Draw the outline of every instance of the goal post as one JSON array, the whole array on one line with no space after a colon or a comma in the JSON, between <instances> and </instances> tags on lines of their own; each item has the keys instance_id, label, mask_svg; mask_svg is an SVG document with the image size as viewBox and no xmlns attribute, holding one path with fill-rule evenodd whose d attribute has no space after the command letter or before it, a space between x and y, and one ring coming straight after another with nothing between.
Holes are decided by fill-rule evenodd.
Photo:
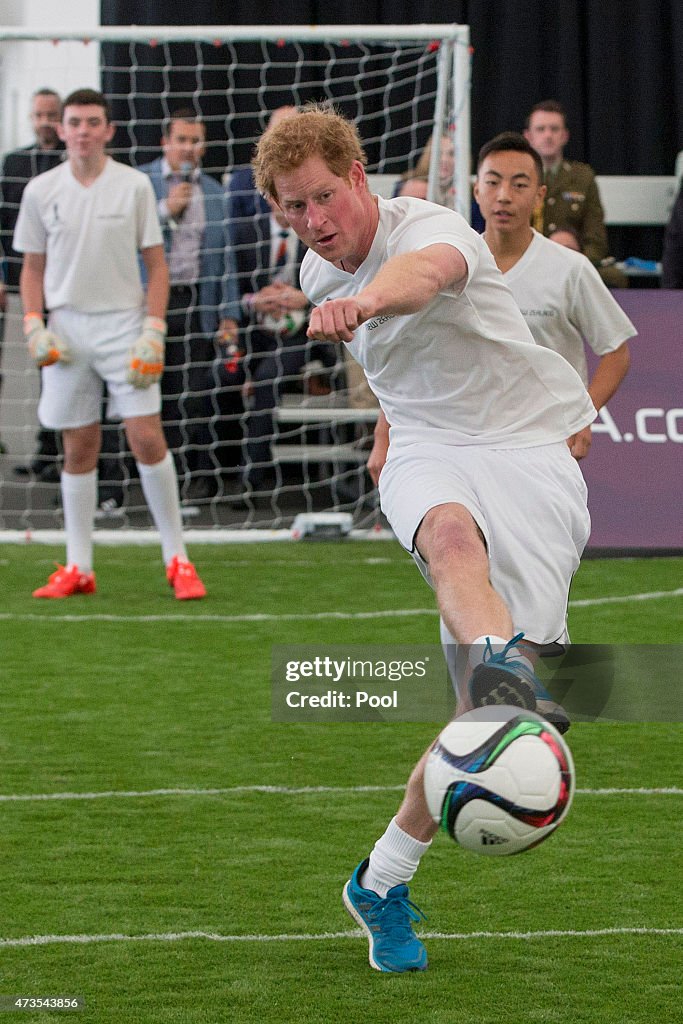
<instances>
[{"instance_id":1,"label":"goal post","mask_svg":"<svg viewBox=\"0 0 683 1024\"><path fill-rule=\"evenodd\" d=\"M370 187L390 197L402 175L415 168L425 147L432 141L427 178L428 197L448 203L470 219L470 52L468 27L450 24L420 25L256 26L107 26L84 32L0 27L0 87L4 94L0 131L4 152L31 141L29 132L18 138L16 126L26 121L32 93L42 86L62 94L84 85L102 89L111 104L116 133L110 150L113 157L139 168L160 156L160 139L172 112L187 107L206 127L206 149L201 169L226 188L225 231L232 239L236 224L230 219L230 180L235 171L248 167L253 148L274 108L313 101L330 102L356 123L367 153ZM247 386L243 405L221 401L239 386L225 383L217 369L220 349L206 362L204 383L190 391L184 366L181 403L193 398L190 429L203 417L203 431L186 430L176 458L185 494L200 454L209 475L212 494L184 506L192 526L283 526L300 511L349 510L365 523L377 517L376 501L364 468L377 408L339 349L330 363L309 352L296 372L282 364L274 393L270 442L273 483L265 505L249 504L238 514L226 500L222 482L227 472L251 457L245 440L251 409ZM0 437L6 449L0 479L0 528L55 529L61 521L57 486L34 475L18 476L16 469L31 463L35 446L38 375L28 361L21 335L18 297L11 294L5 316L0 401ZM146 526L149 522L130 458L118 454L119 429L108 427L116 442L103 463L116 468L124 499L112 525ZM2 249L5 266L11 258L11 233L3 191ZM256 328L245 323L240 333L243 349L248 352Z\"/></svg>"}]
</instances>

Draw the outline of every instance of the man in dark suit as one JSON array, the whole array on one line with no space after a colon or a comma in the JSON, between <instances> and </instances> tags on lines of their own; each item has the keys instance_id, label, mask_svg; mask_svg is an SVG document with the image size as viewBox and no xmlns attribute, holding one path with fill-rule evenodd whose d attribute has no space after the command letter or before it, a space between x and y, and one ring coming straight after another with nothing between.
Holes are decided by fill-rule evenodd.
<instances>
[{"instance_id":1,"label":"man in dark suit","mask_svg":"<svg viewBox=\"0 0 683 1024\"><path fill-rule=\"evenodd\" d=\"M0 283L0 311L5 312L7 304L7 293L17 293L23 256L12 248L12 239L24 188L30 179L54 167L63 159L64 147L57 134L57 127L61 118L61 99L53 89L41 88L32 95L30 117L35 139L29 146L9 153L5 156L0 173L0 242L2 249L2 279ZM59 474L56 459L58 453L56 432L40 428L38 435L38 447L29 466L15 466L15 474L25 476L34 473L42 479L58 480ZM0 347L4 331L4 316L0 325Z\"/></svg>"},{"instance_id":2,"label":"man in dark suit","mask_svg":"<svg viewBox=\"0 0 683 1024\"><path fill-rule=\"evenodd\" d=\"M271 205L255 189L251 167L232 172L228 194L229 223L241 297L241 341L226 358L218 361L204 387L211 388L214 407L214 459L205 440L197 469L199 478L189 495L197 500L217 494L216 464L225 466L239 446L242 450L243 472L238 494L229 499L236 504L244 500L243 489L249 494L268 489L278 482L270 448L276 433L273 412L285 387L301 383L306 365L315 362L331 368L336 363L334 346L310 341L306 335L309 305L298 285L299 269L305 250L277 207ZM287 106L272 112L269 129L296 110ZM318 376L311 376L311 386L317 389L327 389Z\"/></svg>"},{"instance_id":3,"label":"man in dark suit","mask_svg":"<svg viewBox=\"0 0 683 1024\"><path fill-rule=\"evenodd\" d=\"M230 175L228 186L228 213L231 225L239 226L254 217L257 213L267 214L271 211L266 199L256 189L251 165L235 168ZM283 106L273 110L268 121L268 129L275 127L280 122L295 113L297 108L293 106Z\"/></svg>"},{"instance_id":4,"label":"man in dark suit","mask_svg":"<svg viewBox=\"0 0 683 1024\"><path fill-rule=\"evenodd\" d=\"M162 138L163 157L138 168L149 175L158 201L157 207L162 227L171 283L167 321L166 368L161 382L165 408L162 415L170 446L177 449L189 442L189 424L204 403L198 395L207 368L216 354L215 343L227 344L236 340L240 310L235 268L227 227L227 209L224 189L211 177L200 170L200 163L205 151L205 126L190 109L172 112Z\"/></svg>"},{"instance_id":5,"label":"man in dark suit","mask_svg":"<svg viewBox=\"0 0 683 1024\"><path fill-rule=\"evenodd\" d=\"M236 340L240 310L235 268L227 227L227 206L225 192L215 179L201 171L200 166L206 147L206 130L193 109L183 108L172 112L164 126L161 140L162 156L137 168L149 176L156 196L170 278L165 366L161 382L162 398L162 420L168 445L175 457L178 471L187 491L197 458L197 437L204 429L203 419L211 415L203 389L207 371L212 365L219 348ZM117 453L116 461L109 468L101 467L100 478L107 481L100 489L100 509L104 515L116 515L123 499Z\"/></svg>"}]
</instances>

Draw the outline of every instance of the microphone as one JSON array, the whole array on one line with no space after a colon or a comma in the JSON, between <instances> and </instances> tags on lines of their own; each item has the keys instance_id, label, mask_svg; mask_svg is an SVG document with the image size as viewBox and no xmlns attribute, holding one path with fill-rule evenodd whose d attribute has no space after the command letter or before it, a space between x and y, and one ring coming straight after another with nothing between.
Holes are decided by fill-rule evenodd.
<instances>
[{"instance_id":1,"label":"microphone","mask_svg":"<svg viewBox=\"0 0 683 1024\"><path fill-rule=\"evenodd\" d=\"M183 184L190 184L193 178L194 166L191 161L183 161L178 168L178 174ZM178 226L178 222L182 220L186 212L188 203L185 207L176 214L171 226L175 228Z\"/></svg>"}]
</instances>

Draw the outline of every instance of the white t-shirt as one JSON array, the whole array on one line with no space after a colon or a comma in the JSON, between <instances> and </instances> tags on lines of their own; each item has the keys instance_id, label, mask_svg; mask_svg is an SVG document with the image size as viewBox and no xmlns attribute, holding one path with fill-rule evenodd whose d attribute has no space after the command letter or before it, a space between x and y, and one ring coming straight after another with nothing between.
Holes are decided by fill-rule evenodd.
<instances>
[{"instance_id":1,"label":"white t-shirt","mask_svg":"<svg viewBox=\"0 0 683 1024\"><path fill-rule=\"evenodd\" d=\"M87 313L116 311L140 307L144 299L138 259L139 250L163 244L153 189L148 175L107 158L103 171L90 186L84 187L75 179L68 161L30 181L23 194L14 237L14 248L23 253L46 253L44 288L47 309L68 307Z\"/></svg>"},{"instance_id":2,"label":"white t-shirt","mask_svg":"<svg viewBox=\"0 0 683 1024\"><path fill-rule=\"evenodd\" d=\"M636 335L637 330L611 294L595 268L585 256L556 243L534 230L533 238L527 250L515 265L503 275L537 343L564 356L578 372L586 385L588 380L584 340L599 357L615 350L626 340Z\"/></svg>"},{"instance_id":3,"label":"white t-shirt","mask_svg":"<svg viewBox=\"0 0 683 1024\"><path fill-rule=\"evenodd\" d=\"M419 199L399 198L379 201L379 224L369 254L355 274L345 273L309 249L301 269L301 288L313 303L356 294L369 284L389 257L445 242L461 251L469 272L464 286L440 293L424 309L412 315L375 317L361 326L347 348L362 366L391 426L391 444L430 441L451 444L478 444L501 448L522 448L564 440L595 419L595 409L578 375L562 357L536 344L483 239L457 213Z\"/></svg>"}]
</instances>

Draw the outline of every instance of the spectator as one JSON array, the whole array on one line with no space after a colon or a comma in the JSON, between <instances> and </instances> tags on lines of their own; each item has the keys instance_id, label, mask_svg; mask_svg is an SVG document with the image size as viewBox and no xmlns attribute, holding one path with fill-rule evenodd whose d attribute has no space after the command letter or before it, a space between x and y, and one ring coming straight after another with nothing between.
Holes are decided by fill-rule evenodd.
<instances>
[{"instance_id":1,"label":"spectator","mask_svg":"<svg viewBox=\"0 0 683 1024\"><path fill-rule=\"evenodd\" d=\"M224 189L212 178L199 170L206 144L205 126L191 109L180 109L170 115L162 137L162 157L138 168L150 177L155 192L170 275L166 364L162 381L162 419L169 446L175 454L181 471L186 475L192 470L192 453L187 450L199 421L207 412L203 390L207 370L213 363L217 346L226 346L236 341L240 311L236 269L227 227L227 208Z\"/></svg>"},{"instance_id":2,"label":"spectator","mask_svg":"<svg viewBox=\"0 0 683 1024\"><path fill-rule=\"evenodd\" d=\"M215 396L220 421L244 429L242 481L237 494L228 497L232 504L245 504L244 493L260 492L272 488L277 482L270 446L276 435L273 413L283 389L301 382L306 364L315 360L330 368L334 365L336 357L334 347L311 342L306 335L309 304L298 285L299 269L305 250L276 206L267 205L267 212L262 212L255 192L253 199L254 215L238 218L231 226L242 298L242 345L239 355L220 361L215 370L217 376ZM203 455L204 476L191 489L187 497L197 499L213 496L219 489L215 472ZM318 386L330 391L319 378L313 378Z\"/></svg>"},{"instance_id":3,"label":"spectator","mask_svg":"<svg viewBox=\"0 0 683 1024\"><path fill-rule=\"evenodd\" d=\"M428 186L428 177L415 174L404 174L394 190L394 197L412 197L427 200Z\"/></svg>"},{"instance_id":4,"label":"spectator","mask_svg":"<svg viewBox=\"0 0 683 1024\"><path fill-rule=\"evenodd\" d=\"M203 387L211 392L215 417L211 428L205 425L201 440L197 480L190 485L188 500L203 500L221 491L216 471L226 464L221 451L241 444L243 471L237 494L229 496L233 504L244 504L244 493L264 490L276 483L270 445L275 435L273 411L284 388L302 379L305 364L315 355L326 365L334 365L335 356L330 347L312 345L306 337L308 303L298 287L298 270L304 251L280 214L256 189L251 166L234 170L228 184L228 212L241 298L242 341L227 357L218 360ZM272 111L266 131L297 112L294 106L283 106Z\"/></svg>"},{"instance_id":5,"label":"spectator","mask_svg":"<svg viewBox=\"0 0 683 1024\"><path fill-rule=\"evenodd\" d=\"M548 236L550 240L576 252L581 252L581 245L577 233L571 228L565 228L563 229L557 229Z\"/></svg>"},{"instance_id":6,"label":"spectator","mask_svg":"<svg viewBox=\"0 0 683 1024\"><path fill-rule=\"evenodd\" d=\"M453 209L455 204L455 195L454 172L455 168L454 145L451 135L443 134L441 138L439 157L439 171L437 187L437 194L434 201L449 208ZM413 169L405 173L402 177L402 182L408 182L412 179L419 179L428 180L433 142L433 137L427 143ZM400 184L394 194L407 195ZM426 193L424 196L418 195L417 198L426 198Z\"/></svg>"},{"instance_id":7,"label":"spectator","mask_svg":"<svg viewBox=\"0 0 683 1024\"><path fill-rule=\"evenodd\" d=\"M662 260L662 272L661 287L669 289L683 289L683 183L677 195L665 233Z\"/></svg>"},{"instance_id":8,"label":"spectator","mask_svg":"<svg viewBox=\"0 0 683 1024\"><path fill-rule=\"evenodd\" d=\"M64 462L61 485L67 548L66 561L33 596L40 598L63 598L96 592L93 565L93 522L97 499L97 465L100 447L100 409L103 381L107 387L110 402L124 421L129 444L136 458L145 497L160 535L167 578L179 600L202 598L206 591L188 557L183 542L177 480L161 427L159 380L162 374L168 277L153 191L146 175L112 160L105 151L114 133L105 96L91 89L79 89L66 98L59 133L66 146L67 162L29 182L23 195L14 237L14 247L25 255L19 284L24 311L24 331L32 358L43 370L39 417L44 425L63 432ZM141 254L147 274L146 317L138 257ZM47 330L43 320L43 302L51 312Z\"/></svg>"},{"instance_id":9,"label":"spectator","mask_svg":"<svg viewBox=\"0 0 683 1024\"><path fill-rule=\"evenodd\" d=\"M543 164L546 196L534 219L534 226L547 237L559 229L573 228L581 242L582 251L598 269L608 287L628 287L628 279L609 261L607 232L604 221L604 214L595 175L591 167L583 162L564 160L564 149L569 139L565 110L556 100L546 100L534 105L527 119L524 135L540 156Z\"/></svg>"},{"instance_id":10,"label":"spectator","mask_svg":"<svg viewBox=\"0 0 683 1024\"><path fill-rule=\"evenodd\" d=\"M41 88L34 93L31 100L30 122L36 139L29 146L9 153L5 156L0 174L0 234L3 254L2 277L0 284L0 310L3 314L7 305L7 293L18 293L22 256L12 248L12 238L23 192L29 180L60 163L64 155L64 148L57 131L61 115L61 101L57 92L48 88ZM55 482L59 480L58 455L58 438L54 431L40 428L37 437L37 448L29 465L16 465L13 472L20 477L34 474L42 481ZM4 316L0 316L0 349L4 332Z\"/></svg>"},{"instance_id":11,"label":"spectator","mask_svg":"<svg viewBox=\"0 0 683 1024\"><path fill-rule=\"evenodd\" d=\"M393 193L394 197L400 196L427 199L430 159L431 161L432 140L430 139L420 156L415 167L404 173L396 184ZM439 174L436 202L449 208L455 208L455 197L454 174L455 166L453 141L450 135L443 135L441 143ZM480 234L484 226L475 198L471 201L470 224Z\"/></svg>"},{"instance_id":12,"label":"spectator","mask_svg":"<svg viewBox=\"0 0 683 1024\"><path fill-rule=\"evenodd\" d=\"M237 225L248 220L258 214L270 214L270 208L266 200L256 189L251 165L234 169L230 176L228 184L228 214L231 225ZM283 120L295 113L297 108L290 105L279 107L272 111L268 120L267 128L275 127Z\"/></svg>"}]
</instances>

